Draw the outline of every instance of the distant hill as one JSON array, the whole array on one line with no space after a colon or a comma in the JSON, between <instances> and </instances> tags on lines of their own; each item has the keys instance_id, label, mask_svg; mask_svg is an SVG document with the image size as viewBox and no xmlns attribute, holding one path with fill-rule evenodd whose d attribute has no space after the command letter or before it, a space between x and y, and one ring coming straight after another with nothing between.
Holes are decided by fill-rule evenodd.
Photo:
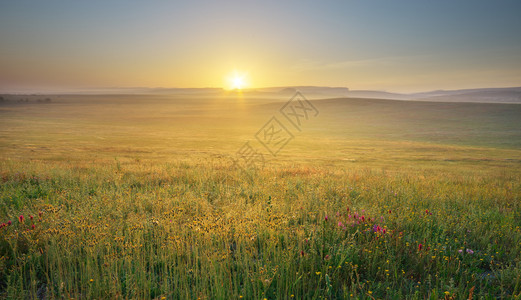
<instances>
[{"instance_id":1,"label":"distant hill","mask_svg":"<svg viewBox=\"0 0 521 300\"><path fill-rule=\"evenodd\" d=\"M339 97L356 98L386 99L391 100L410 100L440 102L463 102L486 103L521 103L521 87L501 88L461 89L463 90L440 90L417 93L395 93L383 91L371 90L351 90L346 87L330 87L308 86L292 86L288 87L272 87L248 90L246 92L252 95L270 97L288 97L295 93L297 90L303 93L308 99L333 98Z\"/></svg>"},{"instance_id":2,"label":"distant hill","mask_svg":"<svg viewBox=\"0 0 521 300\"><path fill-rule=\"evenodd\" d=\"M392 93L383 91L361 90L352 90L348 92L347 97L354 98L367 98L378 99L401 100L407 100L414 99L414 97L410 95L406 94Z\"/></svg>"},{"instance_id":3,"label":"distant hill","mask_svg":"<svg viewBox=\"0 0 521 300\"><path fill-rule=\"evenodd\" d=\"M348 95L349 89L346 87L333 87L311 86L289 86L287 87L271 87L252 89L244 91L250 94L256 94L260 96L268 96L283 97L285 98L290 97L297 91L301 92L305 97L309 99L314 98L322 98L345 97Z\"/></svg>"},{"instance_id":4,"label":"distant hill","mask_svg":"<svg viewBox=\"0 0 521 300\"><path fill-rule=\"evenodd\" d=\"M300 91L307 99L352 98L399 100L408 100L438 102L461 102L484 103L512 103L521 104L521 87L495 88L464 89L458 90L439 90L416 93L396 93L374 90L351 90L346 87L308 86L279 86L277 87L270 87L246 89L239 91L231 91L220 88L150 88L144 87L106 88L75 90L51 93L37 93L34 95L56 95L60 94L79 95L143 95L147 94L168 95L182 95L205 96L211 97L216 96L226 96L232 93L240 92L249 97L268 100L277 100L284 101L293 95L296 91ZM35 93L16 93L19 95L26 95Z\"/></svg>"},{"instance_id":5,"label":"distant hill","mask_svg":"<svg viewBox=\"0 0 521 300\"><path fill-rule=\"evenodd\" d=\"M446 91L436 91L424 93L413 94L413 98L416 100L443 102L467 102L490 103L521 103L521 87L514 87L510 88L495 88L473 89Z\"/></svg>"},{"instance_id":6,"label":"distant hill","mask_svg":"<svg viewBox=\"0 0 521 300\"><path fill-rule=\"evenodd\" d=\"M401 100L413 100L439 102L463 102L486 103L521 103L521 87L513 87L509 88L491 88L473 89L451 90L440 90L418 93L406 94L383 92L385 91L355 90L350 90L347 95L349 98L369 98L378 99Z\"/></svg>"}]
</instances>

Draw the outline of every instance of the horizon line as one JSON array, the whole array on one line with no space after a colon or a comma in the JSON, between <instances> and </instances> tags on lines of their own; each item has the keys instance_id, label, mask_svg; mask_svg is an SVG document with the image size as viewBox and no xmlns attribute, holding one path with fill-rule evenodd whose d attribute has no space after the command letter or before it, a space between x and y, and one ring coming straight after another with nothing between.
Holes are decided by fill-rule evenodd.
<instances>
[{"instance_id":1,"label":"horizon line","mask_svg":"<svg viewBox=\"0 0 521 300\"><path fill-rule=\"evenodd\" d=\"M280 86L271 86L244 88L239 90L235 89L227 89L223 87L141 87L137 86L133 87L98 87L76 88L60 88L22 89L7 91L0 91L0 95L60 95L83 94L142 94L173 90L189 90L193 91L202 90L212 90L224 92L242 91L243 92L262 92L262 90L277 89L281 90L289 88L306 88L339 89L347 89L347 92L376 92L396 94L407 95L435 92L448 92L459 91L480 90L503 89L510 89L521 88L521 86L489 86L473 88L441 89L432 89L413 92L404 92L390 91L383 89L351 89L345 86L299 85L282 85ZM135 90L132 92L128 91Z\"/></svg>"}]
</instances>

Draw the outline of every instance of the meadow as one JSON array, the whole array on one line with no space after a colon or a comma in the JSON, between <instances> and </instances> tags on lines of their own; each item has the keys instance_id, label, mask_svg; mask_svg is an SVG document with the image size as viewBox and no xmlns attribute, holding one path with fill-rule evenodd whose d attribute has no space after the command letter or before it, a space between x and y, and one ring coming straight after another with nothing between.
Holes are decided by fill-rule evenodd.
<instances>
[{"instance_id":1,"label":"meadow","mask_svg":"<svg viewBox=\"0 0 521 300\"><path fill-rule=\"evenodd\" d=\"M275 156L268 154L254 136L273 115L282 118L279 111L288 98L230 93L219 95L52 95L52 102L0 103L0 298L149 299L473 299L521 298L521 104L444 103L363 99L328 99L311 101L320 113L298 131L290 128L295 137ZM242 170L232 164L239 148L248 141L267 157L263 167Z\"/></svg>"}]
</instances>

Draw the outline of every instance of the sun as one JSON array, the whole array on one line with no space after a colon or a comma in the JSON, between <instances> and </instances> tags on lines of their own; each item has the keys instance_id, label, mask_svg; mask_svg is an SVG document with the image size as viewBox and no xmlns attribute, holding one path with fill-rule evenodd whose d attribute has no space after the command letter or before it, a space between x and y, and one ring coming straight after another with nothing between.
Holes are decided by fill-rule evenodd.
<instances>
[{"instance_id":1,"label":"sun","mask_svg":"<svg viewBox=\"0 0 521 300\"><path fill-rule=\"evenodd\" d=\"M242 89L244 85L244 78L242 77L237 76L232 78L232 88L235 89Z\"/></svg>"},{"instance_id":2,"label":"sun","mask_svg":"<svg viewBox=\"0 0 521 300\"><path fill-rule=\"evenodd\" d=\"M240 90L245 88L248 87L248 78L246 73L234 71L234 72L229 75L228 78L228 88L231 90Z\"/></svg>"}]
</instances>

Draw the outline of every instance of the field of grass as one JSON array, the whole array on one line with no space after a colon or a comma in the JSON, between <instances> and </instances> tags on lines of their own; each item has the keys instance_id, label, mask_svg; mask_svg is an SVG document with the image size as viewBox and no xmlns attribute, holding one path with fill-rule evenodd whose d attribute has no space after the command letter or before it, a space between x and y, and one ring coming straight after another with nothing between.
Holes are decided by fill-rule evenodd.
<instances>
[{"instance_id":1,"label":"field of grass","mask_svg":"<svg viewBox=\"0 0 521 300\"><path fill-rule=\"evenodd\" d=\"M253 99L232 95L217 97L151 96L54 96L51 103L0 103L0 225L0 269L0 298L53 298L218 299L469 299L521 298L521 106L517 104L458 104L349 99L313 100L319 112L277 156L266 155L266 166L246 172L233 166L232 159L246 141L263 150L253 135L273 116L281 117L278 110L287 99Z\"/></svg>"}]
</instances>

